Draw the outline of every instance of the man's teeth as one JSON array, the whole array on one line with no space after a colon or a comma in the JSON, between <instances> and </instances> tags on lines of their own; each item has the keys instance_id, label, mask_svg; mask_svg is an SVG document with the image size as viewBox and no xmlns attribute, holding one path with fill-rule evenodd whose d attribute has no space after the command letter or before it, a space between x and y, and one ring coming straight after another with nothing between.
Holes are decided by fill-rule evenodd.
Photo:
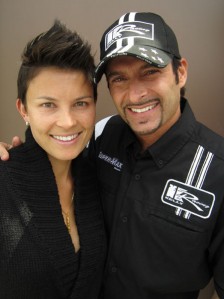
<instances>
[{"instance_id":1,"label":"man's teeth","mask_svg":"<svg viewBox=\"0 0 224 299\"><path fill-rule=\"evenodd\" d=\"M79 135L77 134L73 134L75 135L65 136L61 136L53 135L53 139L54 138L61 141L70 141L74 139Z\"/></svg>"},{"instance_id":2,"label":"man's teeth","mask_svg":"<svg viewBox=\"0 0 224 299\"><path fill-rule=\"evenodd\" d=\"M153 104L153 105L148 106L144 108L139 109L141 108L131 108L130 107L131 111L138 113L146 112L147 111L151 110L155 107L156 107L157 104Z\"/></svg>"}]
</instances>

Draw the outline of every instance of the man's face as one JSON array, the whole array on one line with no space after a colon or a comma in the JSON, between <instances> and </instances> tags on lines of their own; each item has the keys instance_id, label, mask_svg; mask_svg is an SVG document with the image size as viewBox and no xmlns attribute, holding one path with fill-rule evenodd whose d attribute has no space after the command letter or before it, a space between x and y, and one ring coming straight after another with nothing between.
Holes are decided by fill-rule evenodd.
<instances>
[{"instance_id":1,"label":"man's face","mask_svg":"<svg viewBox=\"0 0 224 299\"><path fill-rule=\"evenodd\" d=\"M124 120L131 128L137 136L144 147L146 147L153 143L159 138L176 122L180 115L180 90L185 84L187 76L187 65L186 60L182 59L181 64L178 70L179 81L177 84L171 63L164 68L157 68L137 58L129 56L121 56L112 59L107 65L106 71L106 75L110 92L116 107L119 113Z\"/></svg>"}]
</instances>

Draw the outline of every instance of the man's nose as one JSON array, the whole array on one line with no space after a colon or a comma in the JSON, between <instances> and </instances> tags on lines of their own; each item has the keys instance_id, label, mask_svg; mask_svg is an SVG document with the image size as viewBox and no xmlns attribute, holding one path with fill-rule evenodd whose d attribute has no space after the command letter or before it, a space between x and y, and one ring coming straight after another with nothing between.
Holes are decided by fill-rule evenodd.
<instances>
[{"instance_id":1,"label":"man's nose","mask_svg":"<svg viewBox=\"0 0 224 299\"><path fill-rule=\"evenodd\" d=\"M136 79L131 81L129 85L129 100L134 103L138 103L139 101L147 96L147 87L145 83L143 82L141 82L141 80Z\"/></svg>"}]
</instances>

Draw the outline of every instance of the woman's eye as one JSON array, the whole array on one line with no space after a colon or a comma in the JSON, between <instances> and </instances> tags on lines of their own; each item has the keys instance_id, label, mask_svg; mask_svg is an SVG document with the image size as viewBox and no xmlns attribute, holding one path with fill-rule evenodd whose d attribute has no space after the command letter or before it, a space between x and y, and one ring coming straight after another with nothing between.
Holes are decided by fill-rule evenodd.
<instances>
[{"instance_id":1,"label":"woman's eye","mask_svg":"<svg viewBox=\"0 0 224 299\"><path fill-rule=\"evenodd\" d=\"M84 107L88 104L87 103L83 101L80 101L76 103L75 106L78 107Z\"/></svg>"},{"instance_id":2,"label":"woman's eye","mask_svg":"<svg viewBox=\"0 0 224 299\"><path fill-rule=\"evenodd\" d=\"M49 102L50 103L43 103L42 106L46 108L53 108L55 105L54 104Z\"/></svg>"}]
</instances>

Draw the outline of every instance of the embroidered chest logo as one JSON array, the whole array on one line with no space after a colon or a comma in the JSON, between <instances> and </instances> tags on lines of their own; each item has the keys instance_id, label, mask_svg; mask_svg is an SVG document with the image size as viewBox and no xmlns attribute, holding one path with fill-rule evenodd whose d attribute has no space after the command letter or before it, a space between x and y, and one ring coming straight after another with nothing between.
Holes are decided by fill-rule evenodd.
<instances>
[{"instance_id":1,"label":"embroidered chest logo","mask_svg":"<svg viewBox=\"0 0 224 299\"><path fill-rule=\"evenodd\" d=\"M161 198L163 203L172 206L176 208L175 213L180 217L183 211L183 218L189 219L191 214L192 214L205 219L210 217L212 209L214 205L215 199L215 195L209 192L202 189L202 186L213 158L213 154L210 152L208 152L202 165L200 169L199 170L199 166L204 153L204 148L201 146L199 146L196 153L192 163L185 183L170 179L167 182L165 187ZM196 173L198 173L198 169L200 173L196 179ZM193 187L193 181L196 181L195 185Z\"/></svg>"},{"instance_id":2,"label":"embroidered chest logo","mask_svg":"<svg viewBox=\"0 0 224 299\"><path fill-rule=\"evenodd\" d=\"M105 154L101 151L98 156L99 158L100 159L112 165L115 170L120 171L122 170L123 163L122 163L117 159L119 158L111 157Z\"/></svg>"},{"instance_id":3,"label":"embroidered chest logo","mask_svg":"<svg viewBox=\"0 0 224 299\"><path fill-rule=\"evenodd\" d=\"M167 204L177 208L176 214L179 215L181 214L181 211L184 211L184 217L188 219L191 213L199 217L204 218L209 218L214 203L214 199L215 199L213 194L208 192L201 189L200 190L196 188L174 180L169 180L167 183L162 196L162 201Z\"/></svg>"}]
</instances>

